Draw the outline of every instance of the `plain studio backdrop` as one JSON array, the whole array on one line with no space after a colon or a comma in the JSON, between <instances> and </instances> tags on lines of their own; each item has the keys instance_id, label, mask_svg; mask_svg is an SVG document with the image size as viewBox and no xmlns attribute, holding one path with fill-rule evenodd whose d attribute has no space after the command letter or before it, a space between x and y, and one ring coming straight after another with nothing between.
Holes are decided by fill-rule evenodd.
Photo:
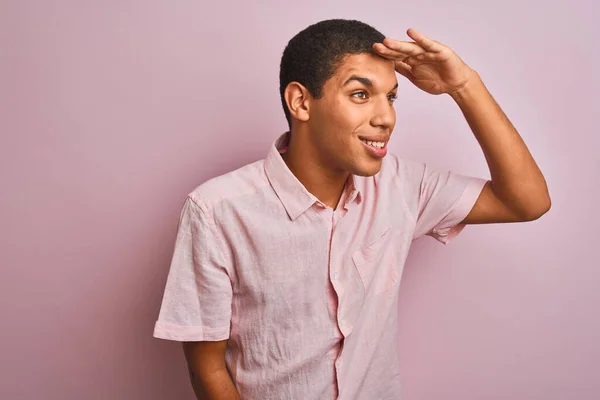
<instances>
[{"instance_id":1,"label":"plain studio backdrop","mask_svg":"<svg viewBox=\"0 0 600 400\"><path fill-rule=\"evenodd\" d=\"M242 2L218 1L48 1L4 0L0 2L0 398L4 400L63 399L156 400L193 398L180 344L151 338L174 245L178 216L186 194L207 179L265 157L273 140L287 128L278 93L279 59L288 40L306 26L326 18L362 19L395 39L410 40L405 32L410 26L453 48L481 77L523 137L547 179L553 203L551 211L534 223L470 226L447 247L426 236L414 242L401 284L401 334L398 338L405 400L599 399L600 263L592 244L598 233L599 134L597 126L600 86L598 72L598 2L487 0ZM468 175L490 178L483 154L456 104L447 96L426 95L398 74L400 84L396 126L389 149L396 154Z\"/></svg>"}]
</instances>

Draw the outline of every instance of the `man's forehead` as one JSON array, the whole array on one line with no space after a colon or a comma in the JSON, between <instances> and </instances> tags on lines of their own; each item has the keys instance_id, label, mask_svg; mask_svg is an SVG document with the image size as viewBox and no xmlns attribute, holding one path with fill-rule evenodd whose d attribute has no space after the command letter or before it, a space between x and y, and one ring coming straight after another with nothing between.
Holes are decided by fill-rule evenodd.
<instances>
[{"instance_id":1,"label":"man's forehead","mask_svg":"<svg viewBox=\"0 0 600 400\"><path fill-rule=\"evenodd\" d=\"M338 67L336 73L337 80L339 85L344 85L351 76L358 76L368 78L374 85L383 84L388 84L396 81L396 79L393 61L382 58L382 57L370 54L354 54L345 57L343 61Z\"/></svg>"}]
</instances>

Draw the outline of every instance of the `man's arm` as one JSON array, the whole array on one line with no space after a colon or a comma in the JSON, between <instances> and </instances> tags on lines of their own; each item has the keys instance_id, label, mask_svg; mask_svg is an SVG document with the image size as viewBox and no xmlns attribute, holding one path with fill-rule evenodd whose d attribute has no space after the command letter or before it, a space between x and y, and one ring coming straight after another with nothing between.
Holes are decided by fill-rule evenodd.
<instances>
[{"instance_id":1,"label":"man's arm","mask_svg":"<svg viewBox=\"0 0 600 400\"><path fill-rule=\"evenodd\" d=\"M449 93L460 108L483 151L491 174L491 181L485 186L474 207L463 223L468 224L479 223L529 221L539 218L550 209L551 203L545 178L518 132L489 92L477 72L473 71L469 80L461 89Z\"/></svg>"},{"instance_id":2,"label":"man's arm","mask_svg":"<svg viewBox=\"0 0 600 400\"><path fill-rule=\"evenodd\" d=\"M190 378L197 400L241 400L227 369L225 361L225 352L227 344L227 340L219 341L183 342L183 348L190 373Z\"/></svg>"},{"instance_id":3,"label":"man's arm","mask_svg":"<svg viewBox=\"0 0 600 400\"><path fill-rule=\"evenodd\" d=\"M472 69L449 47L431 39L411 28L406 32L415 42L400 41L389 38L384 39L383 43L374 43L373 48L378 54L393 61L396 71L411 81L414 85L428 93L437 95L447 93L456 101L483 150L492 178L485 186L470 214L463 220L463 224L482 223L528 221L538 218L550 209L551 203L545 179L519 134L487 90L477 72Z\"/></svg>"}]
</instances>

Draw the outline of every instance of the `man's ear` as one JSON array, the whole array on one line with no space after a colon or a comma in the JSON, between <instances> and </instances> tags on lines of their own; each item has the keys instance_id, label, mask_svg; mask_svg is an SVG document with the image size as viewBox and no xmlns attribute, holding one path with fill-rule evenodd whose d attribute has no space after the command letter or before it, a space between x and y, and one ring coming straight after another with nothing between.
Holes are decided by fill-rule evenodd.
<instances>
[{"instance_id":1,"label":"man's ear","mask_svg":"<svg viewBox=\"0 0 600 400\"><path fill-rule=\"evenodd\" d=\"M284 98L287 104L291 116L301 121L305 122L309 120L310 116L310 104L312 97L306 87L297 82L290 82L287 86L284 92Z\"/></svg>"}]
</instances>

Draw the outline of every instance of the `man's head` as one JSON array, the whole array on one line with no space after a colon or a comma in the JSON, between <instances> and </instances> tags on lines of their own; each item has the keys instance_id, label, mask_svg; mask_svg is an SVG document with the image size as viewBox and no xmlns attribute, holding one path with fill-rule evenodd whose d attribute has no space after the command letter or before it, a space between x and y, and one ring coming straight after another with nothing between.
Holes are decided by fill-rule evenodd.
<instances>
[{"instance_id":1,"label":"man's head","mask_svg":"<svg viewBox=\"0 0 600 400\"><path fill-rule=\"evenodd\" d=\"M280 70L280 95L288 123L293 134L303 136L294 140L302 141L304 148L310 148L310 155L314 162L331 170L349 172L357 175L368 176L377 173L381 166L381 157L376 155L362 139L387 142L395 124L395 111L393 107L397 85L393 62L376 54L372 48L373 43L382 42L385 36L367 24L358 21L334 19L322 21L306 28L290 40L282 56Z\"/></svg>"}]
</instances>

